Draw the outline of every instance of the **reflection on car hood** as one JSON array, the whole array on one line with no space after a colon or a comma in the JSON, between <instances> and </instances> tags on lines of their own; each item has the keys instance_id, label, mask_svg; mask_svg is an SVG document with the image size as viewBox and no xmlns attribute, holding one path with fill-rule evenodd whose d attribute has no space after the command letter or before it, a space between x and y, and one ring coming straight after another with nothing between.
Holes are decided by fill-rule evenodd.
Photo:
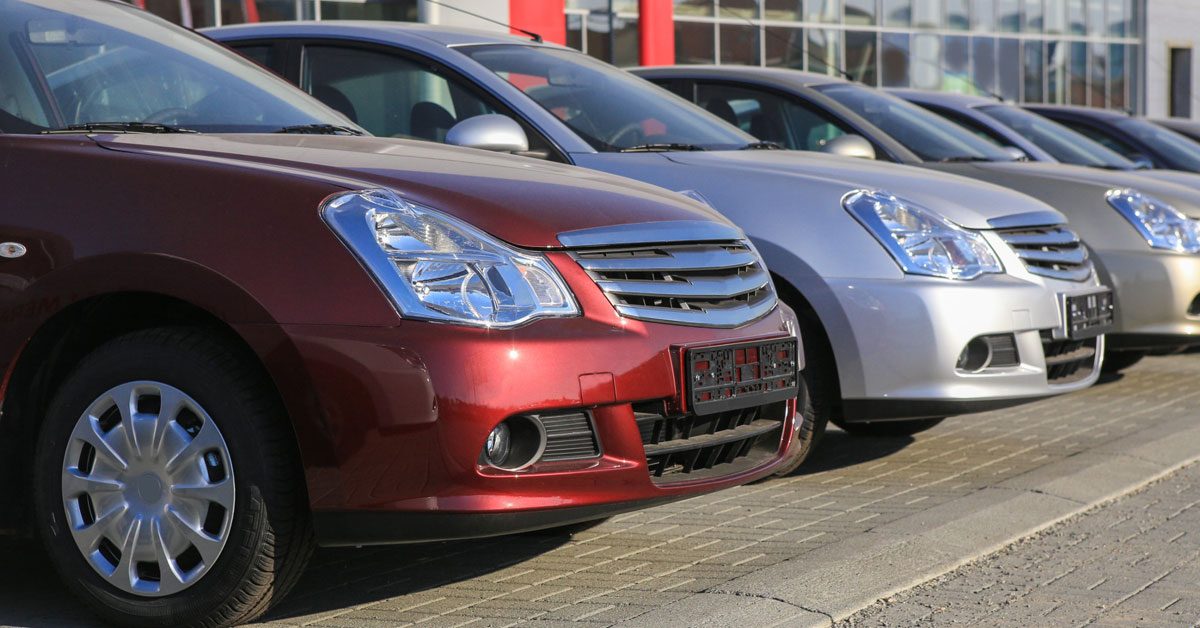
<instances>
[{"instance_id":1,"label":"reflection on car hood","mask_svg":"<svg viewBox=\"0 0 1200 628\"><path fill-rule=\"evenodd\" d=\"M865 188L885 191L939 213L951 221L964 227L981 229L990 228L989 221L1000 217L1042 213L1040 224L1045 224L1044 212L1052 212L1063 223L1067 219L1047 205L1033 198L1006 188L954 175L909 166L802 151L720 151L716 152L678 152L665 154L672 161L690 166L726 169L742 169L748 172L767 172L794 177L799 185L842 185L848 191ZM1009 223L1016 227L1020 221Z\"/></svg>"},{"instance_id":2,"label":"reflection on car hood","mask_svg":"<svg viewBox=\"0 0 1200 628\"><path fill-rule=\"evenodd\" d=\"M557 247L559 232L632 223L684 220L709 220L730 223L709 207L667 190L607 174L532 159L418 141L363 137L273 134L183 135L117 134L92 136L99 145L113 150L159 154L253 168L285 175L319 178L349 189L388 187L404 197L451 214L513 244L526 247Z\"/></svg>"},{"instance_id":3,"label":"reflection on car hood","mask_svg":"<svg viewBox=\"0 0 1200 628\"><path fill-rule=\"evenodd\" d=\"M990 162L968 165L984 170L1006 172L1025 176L1095 184L1100 193L1112 188L1132 188L1171 204L1179 210L1191 217L1200 218L1200 175L1182 172L1149 170L1145 171L1107 170L1067 164L1043 162ZM1171 173L1183 176L1159 176L1156 172Z\"/></svg>"}]
</instances>

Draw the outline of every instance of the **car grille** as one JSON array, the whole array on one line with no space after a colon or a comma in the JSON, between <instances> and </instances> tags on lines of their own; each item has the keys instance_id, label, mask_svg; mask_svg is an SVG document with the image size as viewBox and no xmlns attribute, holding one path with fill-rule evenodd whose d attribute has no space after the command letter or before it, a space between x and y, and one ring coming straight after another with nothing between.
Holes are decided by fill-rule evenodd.
<instances>
[{"instance_id":1,"label":"car grille","mask_svg":"<svg viewBox=\"0 0 1200 628\"><path fill-rule=\"evenodd\" d=\"M1055 340L1050 330L1042 330L1041 335L1047 370L1047 379L1050 384L1063 385L1081 381L1091 375L1094 371L1097 357L1098 340L1094 338L1083 340Z\"/></svg>"},{"instance_id":2,"label":"car grille","mask_svg":"<svg viewBox=\"0 0 1200 628\"><path fill-rule=\"evenodd\" d=\"M1011 247L1031 273L1056 279L1075 281L1085 281L1091 277L1093 269L1087 250L1076 234L1063 226L1045 226L999 230L997 234Z\"/></svg>"},{"instance_id":3,"label":"car grille","mask_svg":"<svg viewBox=\"0 0 1200 628\"><path fill-rule=\"evenodd\" d=\"M766 405L699 416L689 414L671 415L665 413L661 402L635 405L636 419L645 449L650 476L654 483L659 484L688 481L732 474L764 464L777 454L788 405L786 401Z\"/></svg>"},{"instance_id":4,"label":"car grille","mask_svg":"<svg viewBox=\"0 0 1200 628\"><path fill-rule=\"evenodd\" d=\"M762 317L775 307L777 300L769 275L756 252L744 240L699 243L625 246L617 248L599 248L573 251L571 255L588 273L622 316L640 320L712 327L736 327Z\"/></svg>"},{"instance_id":5,"label":"car grille","mask_svg":"<svg viewBox=\"0 0 1200 628\"><path fill-rule=\"evenodd\" d=\"M535 417L544 427L546 435L546 445L541 457L540 461L558 461L594 458L601 455L590 416L585 412L580 412L552 415L539 415Z\"/></svg>"}]
</instances>

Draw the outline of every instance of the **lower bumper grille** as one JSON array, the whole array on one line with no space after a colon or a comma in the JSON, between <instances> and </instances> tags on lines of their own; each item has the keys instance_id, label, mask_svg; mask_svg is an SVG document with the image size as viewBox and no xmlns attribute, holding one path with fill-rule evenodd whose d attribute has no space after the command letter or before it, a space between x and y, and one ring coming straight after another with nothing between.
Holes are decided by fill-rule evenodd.
<instances>
[{"instance_id":1,"label":"lower bumper grille","mask_svg":"<svg viewBox=\"0 0 1200 628\"><path fill-rule=\"evenodd\" d=\"M1084 380L1094 372L1096 362L1098 342L1097 338L1082 340L1054 340L1050 331L1044 330L1041 334L1047 372L1048 383L1062 385Z\"/></svg>"},{"instance_id":2,"label":"lower bumper grille","mask_svg":"<svg viewBox=\"0 0 1200 628\"><path fill-rule=\"evenodd\" d=\"M546 445L540 461L556 461L595 458L601 454L590 417L586 412L574 412L565 414L549 415L540 415L535 418L543 425L546 435Z\"/></svg>"},{"instance_id":3,"label":"lower bumper grille","mask_svg":"<svg viewBox=\"0 0 1200 628\"><path fill-rule=\"evenodd\" d=\"M701 416L664 414L661 401L635 407L636 417L646 454L651 479L655 484L689 481L733 474L763 464L775 456L779 449L788 403L782 402Z\"/></svg>"}]
</instances>

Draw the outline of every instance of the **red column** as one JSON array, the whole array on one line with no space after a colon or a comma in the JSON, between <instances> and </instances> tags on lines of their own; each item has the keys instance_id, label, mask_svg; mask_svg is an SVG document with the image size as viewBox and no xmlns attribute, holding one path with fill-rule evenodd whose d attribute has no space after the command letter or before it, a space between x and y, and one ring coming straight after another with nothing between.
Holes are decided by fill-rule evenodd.
<instances>
[{"instance_id":1,"label":"red column","mask_svg":"<svg viewBox=\"0 0 1200 628\"><path fill-rule=\"evenodd\" d=\"M639 20L640 62L642 66L671 65L675 64L675 44L674 37L673 4L672 0L639 0Z\"/></svg>"},{"instance_id":2,"label":"red column","mask_svg":"<svg viewBox=\"0 0 1200 628\"><path fill-rule=\"evenodd\" d=\"M509 0L509 23L512 27L526 30L538 34L547 42L566 45L565 0ZM513 29L513 34L522 34Z\"/></svg>"}]
</instances>

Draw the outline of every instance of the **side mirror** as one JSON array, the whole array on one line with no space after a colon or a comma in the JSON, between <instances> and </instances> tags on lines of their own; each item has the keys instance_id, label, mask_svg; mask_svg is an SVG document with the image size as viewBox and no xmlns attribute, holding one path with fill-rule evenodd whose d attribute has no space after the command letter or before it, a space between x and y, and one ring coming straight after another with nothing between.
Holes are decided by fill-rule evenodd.
<instances>
[{"instance_id":1,"label":"side mirror","mask_svg":"<svg viewBox=\"0 0 1200 628\"><path fill-rule=\"evenodd\" d=\"M529 151L528 139L523 129L517 122L506 116L499 114L485 114L472 117L455 124L447 133L445 141L449 144L491 151L519 153Z\"/></svg>"},{"instance_id":2,"label":"side mirror","mask_svg":"<svg viewBox=\"0 0 1200 628\"><path fill-rule=\"evenodd\" d=\"M1012 158L1013 161L1029 161L1029 155L1018 147L1012 146L1001 146L1002 151Z\"/></svg>"},{"instance_id":3,"label":"side mirror","mask_svg":"<svg viewBox=\"0 0 1200 628\"><path fill-rule=\"evenodd\" d=\"M1155 167L1151 159L1145 155L1139 153L1130 155L1127 158L1133 162L1136 170L1153 169Z\"/></svg>"},{"instance_id":4,"label":"side mirror","mask_svg":"<svg viewBox=\"0 0 1200 628\"><path fill-rule=\"evenodd\" d=\"M828 141L821 147L820 151L841 156L868 159L872 160L876 159L876 153L872 144L860 135L847 134Z\"/></svg>"}]
</instances>

